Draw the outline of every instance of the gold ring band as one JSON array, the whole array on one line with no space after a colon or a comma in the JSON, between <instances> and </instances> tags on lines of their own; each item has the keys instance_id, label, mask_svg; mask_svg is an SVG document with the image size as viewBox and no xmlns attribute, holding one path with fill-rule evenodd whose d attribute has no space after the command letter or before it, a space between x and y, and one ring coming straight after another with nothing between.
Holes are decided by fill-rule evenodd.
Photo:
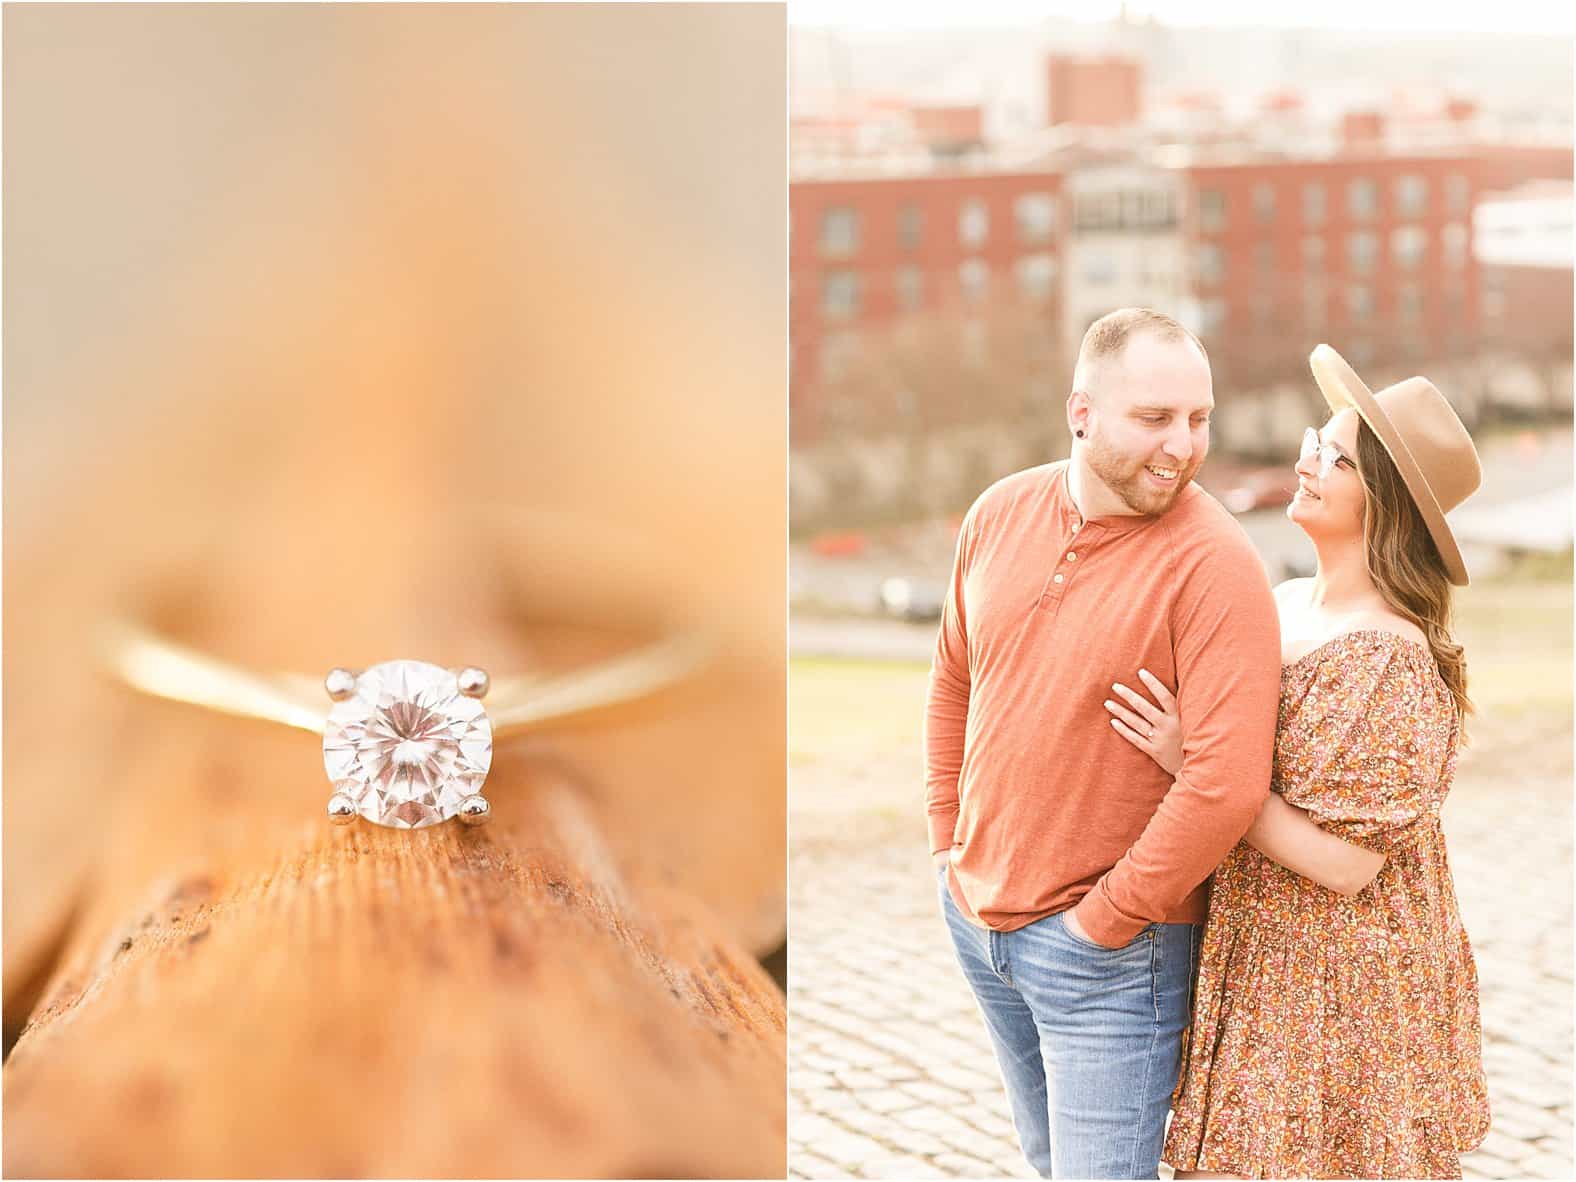
<instances>
[{"instance_id":1,"label":"gold ring band","mask_svg":"<svg viewBox=\"0 0 1576 1182\"><path fill-rule=\"evenodd\" d=\"M391 660L357 671L335 667L322 679L296 673L262 673L212 655L174 638L135 609L104 622L99 637L101 658L108 673L142 693L241 717L272 722L324 736L325 768L334 787L328 809L331 820L346 824L358 815L383 825L418 828L455 817L474 825L486 820L490 806L479 791L490 767L493 741L650 696L691 676L706 664L717 646L711 633L662 605L691 602L674 587L654 587L651 573L667 564L643 543L561 515L533 514L537 534L523 550L573 570L578 581L570 587L539 566L532 572L536 591L548 591L583 615L596 609L623 625L657 622L657 635L624 651L565 672L511 675L496 679L478 666L457 670L412 660ZM510 513L508 533L519 542L522 514Z\"/></svg>"}]
</instances>

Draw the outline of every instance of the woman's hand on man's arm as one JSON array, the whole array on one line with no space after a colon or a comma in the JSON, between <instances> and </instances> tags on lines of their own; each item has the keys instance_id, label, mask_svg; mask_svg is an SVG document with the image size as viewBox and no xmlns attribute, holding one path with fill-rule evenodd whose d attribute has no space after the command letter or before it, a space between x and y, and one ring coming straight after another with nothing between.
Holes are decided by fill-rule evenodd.
<instances>
[{"instance_id":1,"label":"woman's hand on man's arm","mask_svg":"<svg viewBox=\"0 0 1576 1182\"><path fill-rule=\"evenodd\" d=\"M1354 896L1374 878L1386 860L1383 855L1347 842L1320 828L1302 811L1272 792L1244 839L1265 855L1305 877L1345 896ZM1152 674L1141 668L1137 679L1149 693L1149 697L1119 682L1112 687L1114 697L1105 701L1113 727L1128 743L1147 754L1163 769L1174 776L1182 764L1182 739L1176 699Z\"/></svg>"}]
</instances>

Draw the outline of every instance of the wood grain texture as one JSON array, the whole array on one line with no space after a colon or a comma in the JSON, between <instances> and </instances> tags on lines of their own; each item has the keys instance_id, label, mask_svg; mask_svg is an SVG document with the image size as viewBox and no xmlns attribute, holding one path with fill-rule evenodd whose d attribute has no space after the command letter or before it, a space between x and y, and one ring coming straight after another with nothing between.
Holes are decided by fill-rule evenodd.
<instances>
[{"instance_id":1,"label":"wood grain texture","mask_svg":"<svg viewBox=\"0 0 1576 1182\"><path fill-rule=\"evenodd\" d=\"M57 853L83 873L66 950L5 1068L5 1172L14 1176L775 1176L784 1168L784 1030L783 996L752 957L777 938L769 914L780 889L780 776L781 674L726 655L688 686L582 724L499 744L487 785L494 819L480 831L450 825L412 832L326 825L320 744L312 736L103 688L84 742L104 776L72 833L7 864L8 877ZM582 630L508 626L486 610L487 595L390 575L390 591L353 614L330 612L353 654L385 633L452 664L485 650L513 668L568 669L609 646ZM288 589L230 574L255 569L255 553L238 546L209 552L209 622L197 632L215 649L290 651L327 623L300 621ZM16 735L50 708L41 696L14 703L6 727L19 756L7 773L14 813L47 828L59 771ZM335 547L332 531L300 527L271 550L282 555ZM374 550L396 553L395 539L374 530ZM238 535L253 541L266 533L260 520ZM428 534L407 518L405 539Z\"/></svg>"},{"instance_id":2,"label":"wood grain texture","mask_svg":"<svg viewBox=\"0 0 1576 1182\"><path fill-rule=\"evenodd\" d=\"M782 1176L785 1144L784 998L755 960L785 938L784 477L780 15L676 6L630 15L552 6L211 6L7 10L7 288L36 296L8 326L5 421L4 980L7 1023L31 1015L4 1068L4 1171L11 1176ZM674 606L710 621L723 651L703 675L648 702L498 746L487 788L494 819L484 830L329 828L320 745L308 735L137 697L95 671L92 623L151 587L164 620L191 642L251 668L313 672L401 657L508 672L571 669ZM479 504L495 516L553 507L634 531L664 557L658 569L629 574L589 531L577 546L542 546L468 527ZM651 96L676 95L684 110L662 114ZM726 160L728 185L695 183Z\"/></svg>"},{"instance_id":3,"label":"wood grain texture","mask_svg":"<svg viewBox=\"0 0 1576 1182\"><path fill-rule=\"evenodd\" d=\"M764 900L774 898L770 847L736 848L739 820L771 811L777 776L756 755L770 743L780 678L726 657L691 685L582 725L499 744L488 784L494 819L481 831L450 825L414 832L326 825L320 745L311 736L110 691L96 738L114 752L95 824L78 826L92 864L67 950L5 1069L5 1171L12 1176L769 1176L781 1174L784 1131L783 997L738 937L763 930ZM525 632L472 623L465 595L433 588L446 613L426 612L419 590L402 591L345 624L352 650L362 633L397 632L401 602L434 638L416 651L530 656L529 668L571 667L594 651L579 633ZM214 590L225 586L225 554L213 554ZM706 884L720 881L721 911L705 900ZM489 642L447 642L444 633L488 635Z\"/></svg>"},{"instance_id":4,"label":"wood grain texture","mask_svg":"<svg viewBox=\"0 0 1576 1182\"><path fill-rule=\"evenodd\" d=\"M500 804L495 828L406 833L297 824L293 840L259 843L235 833L234 844L168 864L133 907L87 925L6 1067L6 1174L13 1176L768 1176L782 1172L783 1015L780 994L755 962L719 935L715 915L662 881L622 876L571 776L520 757L500 760L499 776L525 789L524 798Z\"/></svg>"}]
</instances>

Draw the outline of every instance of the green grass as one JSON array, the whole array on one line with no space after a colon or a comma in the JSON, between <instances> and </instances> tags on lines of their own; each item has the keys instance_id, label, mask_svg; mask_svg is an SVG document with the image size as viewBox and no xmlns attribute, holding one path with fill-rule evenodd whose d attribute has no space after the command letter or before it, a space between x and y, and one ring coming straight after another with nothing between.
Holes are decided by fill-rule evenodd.
<instances>
[{"instance_id":1,"label":"green grass","mask_svg":"<svg viewBox=\"0 0 1576 1182\"><path fill-rule=\"evenodd\" d=\"M1517 568L1512 578L1484 582L1459 593L1456 632L1467 652L1469 691L1478 711L1471 728L1480 732L1499 720L1518 720L1542 713L1569 723L1572 710L1572 593L1569 558L1537 570L1542 577L1529 578L1529 568ZM790 661L790 762L800 767L824 756L858 757L862 752L874 757L917 750L921 741L928 664L804 657Z\"/></svg>"},{"instance_id":2,"label":"green grass","mask_svg":"<svg viewBox=\"0 0 1576 1182\"><path fill-rule=\"evenodd\" d=\"M797 658L790 661L790 725L789 744L790 762L802 763L822 756L863 752L882 754L916 748L920 744L929 664L916 662Z\"/></svg>"},{"instance_id":3,"label":"green grass","mask_svg":"<svg viewBox=\"0 0 1576 1182\"><path fill-rule=\"evenodd\" d=\"M1490 725L1494 716L1521 718L1535 712L1560 712L1568 722L1572 708L1572 591L1567 557L1562 572L1552 579L1487 582L1459 594L1456 628L1457 639L1466 649L1469 695L1478 709L1478 725Z\"/></svg>"}]
</instances>

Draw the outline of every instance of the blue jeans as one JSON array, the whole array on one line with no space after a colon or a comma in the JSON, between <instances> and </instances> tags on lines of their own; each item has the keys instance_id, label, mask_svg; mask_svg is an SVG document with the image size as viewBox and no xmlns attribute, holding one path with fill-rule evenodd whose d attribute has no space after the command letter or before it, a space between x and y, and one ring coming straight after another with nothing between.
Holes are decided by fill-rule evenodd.
<instances>
[{"instance_id":1,"label":"blue jeans","mask_svg":"<svg viewBox=\"0 0 1576 1182\"><path fill-rule=\"evenodd\" d=\"M972 988L995 1048L1023 1154L1040 1176L1109 1179L1156 1178L1171 1094L1180 1068L1181 1035L1188 1021L1200 925L1153 923L1122 949L1108 950L1070 933L1060 912L1008 933L976 927L961 915L940 872L941 904L964 976Z\"/></svg>"}]
</instances>

